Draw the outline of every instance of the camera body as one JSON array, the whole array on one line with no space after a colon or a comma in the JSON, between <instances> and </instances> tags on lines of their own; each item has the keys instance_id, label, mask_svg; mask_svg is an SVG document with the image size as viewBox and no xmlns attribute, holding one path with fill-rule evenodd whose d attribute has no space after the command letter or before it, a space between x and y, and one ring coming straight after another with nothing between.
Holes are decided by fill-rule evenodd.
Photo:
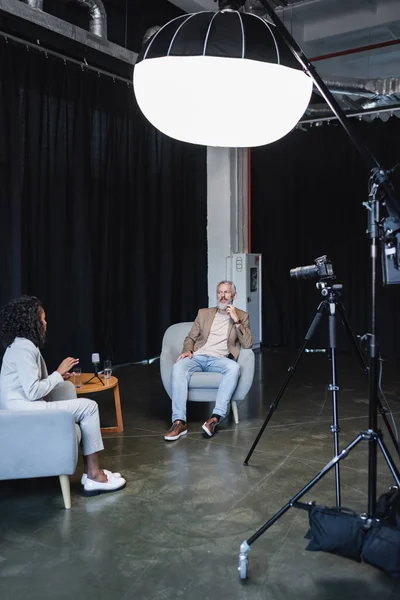
<instances>
[{"instance_id":1,"label":"camera body","mask_svg":"<svg viewBox=\"0 0 400 600\"><path fill-rule=\"evenodd\" d=\"M314 265L301 266L290 270L290 277L298 279L305 279L318 278L327 280L332 280L336 278L333 270L333 266L331 261L327 258L327 254L319 257L314 260Z\"/></svg>"}]
</instances>

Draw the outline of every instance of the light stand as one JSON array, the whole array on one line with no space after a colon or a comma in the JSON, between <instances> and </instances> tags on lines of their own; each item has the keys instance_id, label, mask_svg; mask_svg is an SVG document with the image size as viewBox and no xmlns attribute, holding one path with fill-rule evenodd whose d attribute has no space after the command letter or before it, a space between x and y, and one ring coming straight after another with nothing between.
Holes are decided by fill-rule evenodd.
<instances>
[{"instance_id":1,"label":"light stand","mask_svg":"<svg viewBox=\"0 0 400 600\"><path fill-rule=\"evenodd\" d=\"M397 485L400 486L400 474L382 439L382 434L378 429L378 347L376 333L376 293L379 241L382 237L381 225L379 219L380 202L383 201L389 215L390 231L385 231L391 250L394 239L398 249L398 241L400 226L400 208L387 175L369 150L360 140L358 134L327 87L294 39L266 0L259 0L290 50L313 80L316 87L346 132L370 171L370 187L368 200L365 204L368 211L368 233L371 243L371 330L369 334L368 354L369 358L369 417L368 430L362 432L344 449L336 456L301 490L254 534L241 544L239 558L239 571L241 580L247 577L248 553L253 542L257 539L291 507L310 509L310 505L298 502L306 493L347 455L361 440L367 440L369 444L368 477L368 505L367 518L372 519L376 506L377 482L377 447L379 446Z\"/></svg>"}]
</instances>

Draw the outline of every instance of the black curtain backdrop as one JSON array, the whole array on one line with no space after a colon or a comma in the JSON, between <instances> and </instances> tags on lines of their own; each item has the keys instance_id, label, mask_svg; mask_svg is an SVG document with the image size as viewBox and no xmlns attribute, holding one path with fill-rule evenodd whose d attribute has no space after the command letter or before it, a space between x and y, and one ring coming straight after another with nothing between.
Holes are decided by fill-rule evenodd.
<instances>
[{"instance_id":1,"label":"black curtain backdrop","mask_svg":"<svg viewBox=\"0 0 400 600\"><path fill-rule=\"evenodd\" d=\"M50 367L54 367L67 355L79 356L83 369L90 368L92 351L119 364L141 360L158 355L164 330L173 322L193 319L199 306L207 305L206 188L206 149L177 142L160 134L144 119L135 102L132 86L27 49L1 39L0 94L0 207L1 304L24 293L36 295L43 301L48 318L48 342L44 353Z\"/></svg>"},{"instance_id":2,"label":"black curtain backdrop","mask_svg":"<svg viewBox=\"0 0 400 600\"><path fill-rule=\"evenodd\" d=\"M312 128L307 132L296 130L278 142L252 151L252 221L253 251L263 254L263 343L267 346L299 347L322 297L315 286L317 279L299 281L289 278L289 270L294 267L312 264L316 257L325 254L332 260L337 278L336 282L344 285L342 299L352 328L357 335L370 331L370 250L367 230L367 210L362 205L368 198L368 171L347 135L339 125L331 124ZM383 167L389 169L400 161L400 121L392 117L387 123L377 120L371 123L353 122L367 145ZM378 332L382 353L388 355L400 354L400 289L398 285L383 287L380 275L378 281ZM324 319L311 347L326 347L328 343L328 324ZM344 349L349 347L338 319L339 347ZM391 178L399 197L400 193L399 168Z\"/></svg>"}]
</instances>

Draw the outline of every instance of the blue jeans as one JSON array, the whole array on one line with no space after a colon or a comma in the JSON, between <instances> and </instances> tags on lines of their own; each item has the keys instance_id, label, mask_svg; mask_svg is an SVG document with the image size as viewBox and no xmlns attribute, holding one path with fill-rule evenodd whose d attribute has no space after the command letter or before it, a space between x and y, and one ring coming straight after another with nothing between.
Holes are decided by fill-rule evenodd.
<instances>
[{"instance_id":1,"label":"blue jeans","mask_svg":"<svg viewBox=\"0 0 400 600\"><path fill-rule=\"evenodd\" d=\"M186 422L186 410L188 391L188 385L191 375L195 372L206 372L221 373L223 377L218 389L215 406L213 413L218 415L222 418L227 415L229 403L237 385L240 374L240 367L236 361L224 357L220 358L211 357L204 355L198 355L191 358L184 358L174 364L172 372L172 422L178 419Z\"/></svg>"}]
</instances>

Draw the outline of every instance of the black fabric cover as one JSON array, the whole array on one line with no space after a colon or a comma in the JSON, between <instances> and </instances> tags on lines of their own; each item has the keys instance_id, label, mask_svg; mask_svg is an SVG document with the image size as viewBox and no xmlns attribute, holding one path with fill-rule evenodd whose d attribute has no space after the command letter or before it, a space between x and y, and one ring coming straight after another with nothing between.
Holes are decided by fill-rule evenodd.
<instances>
[{"instance_id":1,"label":"black fabric cover","mask_svg":"<svg viewBox=\"0 0 400 600\"><path fill-rule=\"evenodd\" d=\"M266 25L263 20L252 14L232 12L199 12L172 20L159 31L144 47L140 53L136 64L143 60L145 54L147 59L165 56L199 56L203 55L233 58L241 58L244 50L244 58L259 61L276 63L296 69L303 69L280 36L273 24Z\"/></svg>"}]
</instances>

